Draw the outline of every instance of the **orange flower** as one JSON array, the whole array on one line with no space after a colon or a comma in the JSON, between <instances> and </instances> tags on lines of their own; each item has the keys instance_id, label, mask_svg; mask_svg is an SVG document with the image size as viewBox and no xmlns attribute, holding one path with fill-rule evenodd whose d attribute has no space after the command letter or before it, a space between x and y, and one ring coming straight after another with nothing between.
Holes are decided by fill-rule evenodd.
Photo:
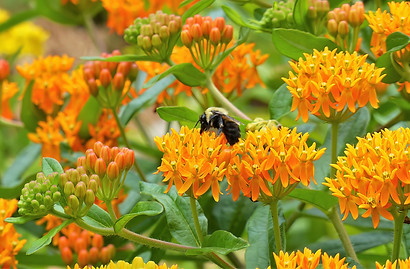
<instances>
[{"instance_id":1,"label":"orange flower","mask_svg":"<svg viewBox=\"0 0 410 269\"><path fill-rule=\"evenodd\" d=\"M86 142L86 148L93 148L95 142L100 141L105 145L112 147L118 145L118 139L121 135L116 122L110 110L104 109L96 125L94 126L90 124L88 127L91 138Z\"/></svg>"},{"instance_id":2,"label":"orange flower","mask_svg":"<svg viewBox=\"0 0 410 269\"><path fill-rule=\"evenodd\" d=\"M15 269L18 262L15 257L24 245L26 242L26 240L20 240L18 239L21 235L17 233L15 229L13 224L5 222L5 219L9 217L16 211L17 207L17 199L9 200L0 198L0 268L9 268L13 267Z\"/></svg>"},{"instance_id":3,"label":"orange flower","mask_svg":"<svg viewBox=\"0 0 410 269\"><path fill-rule=\"evenodd\" d=\"M298 113L297 120L301 116L305 123L309 117L309 112L322 119L328 121L341 121L345 120L358 110L369 102L373 108L378 108L378 101L376 93L376 87L381 81L385 75L381 75L383 68L376 68L374 64L369 64L365 62L367 55L360 56L355 52L351 54L347 52L342 52L336 53L336 49L331 51L326 48L322 51L314 50L313 55L308 54L304 54L305 60L300 57L298 62L289 62L295 72L289 72L289 78L282 78L288 86L287 87L293 96L292 111L298 109Z\"/></svg>"},{"instance_id":4,"label":"orange flower","mask_svg":"<svg viewBox=\"0 0 410 269\"><path fill-rule=\"evenodd\" d=\"M0 103L1 101L0 108L1 108L0 112L0 116L4 117L5 118L10 119L14 116L11 110L9 105L9 101L18 91L19 90L17 84L13 82L9 82L6 80L2 80L4 81L0 81L0 89L1 95L0 93L1 98Z\"/></svg>"},{"instance_id":5,"label":"orange flower","mask_svg":"<svg viewBox=\"0 0 410 269\"><path fill-rule=\"evenodd\" d=\"M34 83L32 90L32 102L46 113L51 115L55 110L55 109L63 105L64 83L69 77L67 71L71 69L74 59L64 55L62 57L58 56L49 56L45 58L40 57L40 58L36 60L30 65L26 63L24 66L17 66L18 73L26 79L26 85L28 85L32 79Z\"/></svg>"},{"instance_id":6,"label":"orange flower","mask_svg":"<svg viewBox=\"0 0 410 269\"><path fill-rule=\"evenodd\" d=\"M390 15L385 9L383 12L379 9L375 12L369 11L369 14L365 16L369 24L373 31L371 42L371 50L377 58L386 53L386 40L389 35L393 33L398 31L410 36L410 20L408 14L410 14L410 3L406 1L396 2L388 2L390 10ZM408 52L410 49L410 43L406 48Z\"/></svg>"},{"instance_id":7,"label":"orange flower","mask_svg":"<svg viewBox=\"0 0 410 269\"><path fill-rule=\"evenodd\" d=\"M365 218L371 216L374 228L378 226L380 214L388 220L393 220L393 216L390 212L394 207L402 209L410 207L410 193L409 189L410 179L410 158L408 151L410 136L410 128L401 128L394 131L386 130L372 134L367 134L365 138L358 138L358 142L356 146L348 145L345 152L346 156L338 157L337 163L331 165L337 170L335 179L326 178L326 183L322 183L329 187L334 196L338 197L340 207L345 219L350 212L355 220L358 216L358 207L367 210L361 215Z\"/></svg>"},{"instance_id":8,"label":"orange flower","mask_svg":"<svg viewBox=\"0 0 410 269\"><path fill-rule=\"evenodd\" d=\"M334 257L330 256L326 253L325 252L322 256L322 261L323 269L347 269L348 264L345 264L344 262L346 258L339 259L339 254L338 254ZM357 266L353 266L352 269L355 269L356 267Z\"/></svg>"},{"instance_id":9,"label":"orange flower","mask_svg":"<svg viewBox=\"0 0 410 269\"><path fill-rule=\"evenodd\" d=\"M410 258L408 258L404 260L399 259L393 262L393 263L389 260L388 259L384 265L382 265L377 262L376 263L376 269L405 269L410 268ZM398 264L398 268L397 266Z\"/></svg>"}]
</instances>

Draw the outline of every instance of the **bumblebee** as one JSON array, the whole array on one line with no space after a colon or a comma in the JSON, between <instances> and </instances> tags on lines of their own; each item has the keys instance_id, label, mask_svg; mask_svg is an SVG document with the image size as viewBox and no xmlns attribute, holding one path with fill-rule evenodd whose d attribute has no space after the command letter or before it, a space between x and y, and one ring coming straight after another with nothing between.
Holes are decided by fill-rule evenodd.
<instances>
[{"instance_id":1,"label":"bumblebee","mask_svg":"<svg viewBox=\"0 0 410 269\"><path fill-rule=\"evenodd\" d=\"M239 126L241 123L228 115L228 113L225 109L216 107L211 107L206 109L204 113L200 116L198 121L195 126L200 122L201 126L200 132L201 134L205 131L215 131L219 136L222 131L225 136L229 144L232 145L238 142L240 137L241 137L240 130Z\"/></svg>"}]
</instances>

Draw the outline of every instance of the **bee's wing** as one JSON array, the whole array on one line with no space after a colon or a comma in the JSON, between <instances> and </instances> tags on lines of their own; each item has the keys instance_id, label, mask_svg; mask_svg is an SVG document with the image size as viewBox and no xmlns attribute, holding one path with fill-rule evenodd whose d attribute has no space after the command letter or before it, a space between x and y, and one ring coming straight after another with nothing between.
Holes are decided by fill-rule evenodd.
<instances>
[{"instance_id":1,"label":"bee's wing","mask_svg":"<svg viewBox=\"0 0 410 269\"><path fill-rule=\"evenodd\" d=\"M244 124L239 121L227 115L223 114L221 114L222 117L224 121L231 121L235 122L238 126L241 125L242 125Z\"/></svg>"}]
</instances>

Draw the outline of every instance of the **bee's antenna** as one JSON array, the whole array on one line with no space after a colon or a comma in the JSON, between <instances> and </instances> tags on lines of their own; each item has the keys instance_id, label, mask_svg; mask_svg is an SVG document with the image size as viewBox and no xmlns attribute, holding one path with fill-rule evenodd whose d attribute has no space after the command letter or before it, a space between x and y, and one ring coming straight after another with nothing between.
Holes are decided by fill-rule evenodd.
<instances>
[{"instance_id":1,"label":"bee's antenna","mask_svg":"<svg viewBox=\"0 0 410 269\"><path fill-rule=\"evenodd\" d=\"M196 128L196 127L200 121L201 120L198 120L195 125L194 128Z\"/></svg>"}]
</instances>

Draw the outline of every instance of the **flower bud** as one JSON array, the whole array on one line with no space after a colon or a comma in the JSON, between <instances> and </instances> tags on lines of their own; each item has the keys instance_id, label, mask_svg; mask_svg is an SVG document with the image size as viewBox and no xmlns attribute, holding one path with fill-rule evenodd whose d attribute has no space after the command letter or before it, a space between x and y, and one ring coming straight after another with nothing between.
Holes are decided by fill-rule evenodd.
<instances>
[{"instance_id":1,"label":"flower bud","mask_svg":"<svg viewBox=\"0 0 410 269\"><path fill-rule=\"evenodd\" d=\"M5 79L9 76L10 72L10 66L8 62L4 59L0 59L0 81L1 81Z\"/></svg>"},{"instance_id":2,"label":"flower bud","mask_svg":"<svg viewBox=\"0 0 410 269\"><path fill-rule=\"evenodd\" d=\"M89 257L88 252L86 249L81 249L79 253L78 254L78 264L81 268L86 266L87 265L89 261Z\"/></svg>"},{"instance_id":3,"label":"flower bud","mask_svg":"<svg viewBox=\"0 0 410 269\"><path fill-rule=\"evenodd\" d=\"M167 26L161 26L159 30L159 36L162 41L166 41L168 39L170 35L170 31L169 31ZM154 43L152 44L155 46ZM154 40L152 41L154 42Z\"/></svg>"},{"instance_id":4,"label":"flower bud","mask_svg":"<svg viewBox=\"0 0 410 269\"><path fill-rule=\"evenodd\" d=\"M153 35L154 34L153 27L150 25L143 25L141 28L141 35L143 35L145 37L149 37Z\"/></svg>"},{"instance_id":5,"label":"flower bud","mask_svg":"<svg viewBox=\"0 0 410 269\"><path fill-rule=\"evenodd\" d=\"M213 27L217 27L219 30L219 32L223 32L223 31L225 27L225 19L222 17L219 17L215 18L214 22Z\"/></svg>"},{"instance_id":6,"label":"flower bud","mask_svg":"<svg viewBox=\"0 0 410 269\"><path fill-rule=\"evenodd\" d=\"M67 197L74 193L75 189L73 182L69 181L64 185L64 193L66 197Z\"/></svg>"},{"instance_id":7,"label":"flower bud","mask_svg":"<svg viewBox=\"0 0 410 269\"><path fill-rule=\"evenodd\" d=\"M105 88L106 88L110 85L112 78L111 73L107 68L103 68L105 69L102 69L99 76L99 81L100 79L101 85Z\"/></svg>"},{"instance_id":8,"label":"flower bud","mask_svg":"<svg viewBox=\"0 0 410 269\"><path fill-rule=\"evenodd\" d=\"M92 151L93 152L86 153L85 160L85 162L87 169L93 171L95 164L95 163L97 159L98 158L96 154Z\"/></svg>"},{"instance_id":9,"label":"flower bud","mask_svg":"<svg viewBox=\"0 0 410 269\"><path fill-rule=\"evenodd\" d=\"M106 146L103 146L101 150L101 152L100 157L107 163L109 163L110 162L112 158L111 151L110 147Z\"/></svg>"},{"instance_id":10,"label":"flower bud","mask_svg":"<svg viewBox=\"0 0 410 269\"><path fill-rule=\"evenodd\" d=\"M98 256L100 256L99 249L95 247L91 247L93 248L90 248L89 253L89 263L91 264L95 264L99 261L100 257Z\"/></svg>"},{"instance_id":11,"label":"flower bud","mask_svg":"<svg viewBox=\"0 0 410 269\"><path fill-rule=\"evenodd\" d=\"M113 81L112 85L114 90L120 92L121 94L124 87L125 83L124 75L121 73L116 73L113 79Z\"/></svg>"},{"instance_id":12,"label":"flower bud","mask_svg":"<svg viewBox=\"0 0 410 269\"><path fill-rule=\"evenodd\" d=\"M194 18L194 23L201 25L203 23L203 19L201 15L197 14L195 16L194 14L193 20Z\"/></svg>"},{"instance_id":13,"label":"flower bud","mask_svg":"<svg viewBox=\"0 0 410 269\"><path fill-rule=\"evenodd\" d=\"M98 189L98 185L99 186L97 181L94 179L90 179L88 186L88 188L92 190L95 194L96 193Z\"/></svg>"},{"instance_id":14,"label":"flower bud","mask_svg":"<svg viewBox=\"0 0 410 269\"><path fill-rule=\"evenodd\" d=\"M338 33L338 27L337 23L335 19L330 19L328 22L327 27L328 31L332 36L336 37Z\"/></svg>"},{"instance_id":15,"label":"flower bud","mask_svg":"<svg viewBox=\"0 0 410 269\"><path fill-rule=\"evenodd\" d=\"M345 21L340 21L338 25L338 33L341 37L343 39L348 35L349 27L347 22Z\"/></svg>"},{"instance_id":16,"label":"flower bud","mask_svg":"<svg viewBox=\"0 0 410 269\"><path fill-rule=\"evenodd\" d=\"M135 161L135 155L133 150L128 149L128 150L124 152L125 156L126 166L125 164L126 170L129 170L133 165Z\"/></svg>"},{"instance_id":17,"label":"flower bud","mask_svg":"<svg viewBox=\"0 0 410 269\"><path fill-rule=\"evenodd\" d=\"M350 5L346 3L344 4L342 4L341 9L341 10L345 12L346 15L349 14L350 10Z\"/></svg>"},{"instance_id":18,"label":"flower bud","mask_svg":"<svg viewBox=\"0 0 410 269\"><path fill-rule=\"evenodd\" d=\"M151 52L152 46L152 45L150 37L146 36L145 35L142 41L142 47L144 50L149 52L150 50Z\"/></svg>"},{"instance_id":19,"label":"flower bud","mask_svg":"<svg viewBox=\"0 0 410 269\"><path fill-rule=\"evenodd\" d=\"M70 169L65 172L69 175L68 176L70 181L75 185L79 182L80 178L80 176L79 172L75 169Z\"/></svg>"},{"instance_id":20,"label":"flower bud","mask_svg":"<svg viewBox=\"0 0 410 269\"><path fill-rule=\"evenodd\" d=\"M221 40L221 33L217 27L213 27L211 30L210 34L210 38L209 38L211 42L214 46L217 46Z\"/></svg>"},{"instance_id":21,"label":"flower bud","mask_svg":"<svg viewBox=\"0 0 410 269\"><path fill-rule=\"evenodd\" d=\"M226 25L226 26L223 32L222 33L222 43L228 44L232 39L233 37L233 26L229 25Z\"/></svg>"},{"instance_id":22,"label":"flower bud","mask_svg":"<svg viewBox=\"0 0 410 269\"><path fill-rule=\"evenodd\" d=\"M209 38L209 36L212 26L212 21L206 20L202 23L201 27L202 29L203 36L207 39Z\"/></svg>"},{"instance_id":23,"label":"flower bud","mask_svg":"<svg viewBox=\"0 0 410 269\"><path fill-rule=\"evenodd\" d=\"M101 185L100 179L98 175L94 174L90 176L90 182L93 181L97 182L97 187ZM91 189L93 189L92 187Z\"/></svg>"},{"instance_id":24,"label":"flower bud","mask_svg":"<svg viewBox=\"0 0 410 269\"><path fill-rule=\"evenodd\" d=\"M58 191L54 193L53 194L52 198L54 202L58 202L61 198L61 193Z\"/></svg>"},{"instance_id":25,"label":"flower bud","mask_svg":"<svg viewBox=\"0 0 410 269\"><path fill-rule=\"evenodd\" d=\"M129 73L131 68L132 63L130 62L122 62L120 63L119 64L117 69L117 73L122 73L124 77L128 76Z\"/></svg>"},{"instance_id":26,"label":"flower bud","mask_svg":"<svg viewBox=\"0 0 410 269\"><path fill-rule=\"evenodd\" d=\"M79 210L80 204L78 198L74 195L70 195L68 199L68 203L67 203L69 207L72 211L74 214Z\"/></svg>"},{"instance_id":27,"label":"flower bud","mask_svg":"<svg viewBox=\"0 0 410 269\"><path fill-rule=\"evenodd\" d=\"M80 156L82 157L78 157L77 160L77 166L84 166L85 168L86 164L86 157L84 156Z\"/></svg>"},{"instance_id":28,"label":"flower bud","mask_svg":"<svg viewBox=\"0 0 410 269\"><path fill-rule=\"evenodd\" d=\"M87 189L85 195L85 201L84 199L85 204L87 207L91 207L94 204L95 200L95 195L93 190L89 189Z\"/></svg>"},{"instance_id":29,"label":"flower bud","mask_svg":"<svg viewBox=\"0 0 410 269\"><path fill-rule=\"evenodd\" d=\"M309 6L307 14L307 16L309 19L313 19L317 18L317 9L316 11L315 7L311 6Z\"/></svg>"},{"instance_id":30,"label":"flower bud","mask_svg":"<svg viewBox=\"0 0 410 269\"><path fill-rule=\"evenodd\" d=\"M98 92L99 90L98 85L95 79L93 78L88 80L87 79L87 83L90 94L96 97L97 95L98 97Z\"/></svg>"},{"instance_id":31,"label":"flower bud","mask_svg":"<svg viewBox=\"0 0 410 269\"><path fill-rule=\"evenodd\" d=\"M61 251L61 255L62 259L65 264L69 265L73 263L73 255L71 249L68 247L64 247Z\"/></svg>"},{"instance_id":32,"label":"flower bud","mask_svg":"<svg viewBox=\"0 0 410 269\"><path fill-rule=\"evenodd\" d=\"M76 253L78 253L83 249L87 249L87 242L81 237L79 237L75 240L74 245L74 249Z\"/></svg>"},{"instance_id":33,"label":"flower bud","mask_svg":"<svg viewBox=\"0 0 410 269\"><path fill-rule=\"evenodd\" d=\"M180 27L178 24L179 23L175 20L174 20L170 21L170 22L168 26L167 33L169 38L169 34L174 35L179 31ZM165 31L160 29L160 34L161 38L165 37L164 32L161 34L161 31Z\"/></svg>"},{"instance_id":34,"label":"flower bud","mask_svg":"<svg viewBox=\"0 0 410 269\"><path fill-rule=\"evenodd\" d=\"M63 173L59 175L59 184L62 189L63 189L64 186L68 180L68 177L66 173Z\"/></svg>"},{"instance_id":35,"label":"flower bud","mask_svg":"<svg viewBox=\"0 0 410 269\"><path fill-rule=\"evenodd\" d=\"M99 234L94 234L93 238L92 239L92 246L97 248L100 249L103 247L104 243L103 236Z\"/></svg>"},{"instance_id":36,"label":"flower bud","mask_svg":"<svg viewBox=\"0 0 410 269\"><path fill-rule=\"evenodd\" d=\"M101 151L101 150L104 145L102 142L98 141L96 142L95 143L93 148L95 153L96 153L97 157L100 157Z\"/></svg>"},{"instance_id":37,"label":"flower bud","mask_svg":"<svg viewBox=\"0 0 410 269\"><path fill-rule=\"evenodd\" d=\"M132 63L130 69L128 76L128 77L130 81L134 81L135 80L137 76L139 71L138 67L136 63Z\"/></svg>"},{"instance_id":38,"label":"flower bud","mask_svg":"<svg viewBox=\"0 0 410 269\"><path fill-rule=\"evenodd\" d=\"M336 20L337 19L337 15L336 15L335 11L329 11L327 15L327 19L329 20L333 19Z\"/></svg>"},{"instance_id":39,"label":"flower bud","mask_svg":"<svg viewBox=\"0 0 410 269\"><path fill-rule=\"evenodd\" d=\"M157 49L159 49L161 47L162 43L160 36L158 34L154 34L151 39L152 46Z\"/></svg>"},{"instance_id":40,"label":"flower bud","mask_svg":"<svg viewBox=\"0 0 410 269\"><path fill-rule=\"evenodd\" d=\"M82 173L84 174L81 174L80 178L80 182L82 182L86 184L84 185L88 185L89 179L88 175L86 173Z\"/></svg>"},{"instance_id":41,"label":"flower bud","mask_svg":"<svg viewBox=\"0 0 410 269\"><path fill-rule=\"evenodd\" d=\"M70 244L67 237L65 236L60 236L58 240L58 247L61 253L62 251L65 247L70 247Z\"/></svg>"},{"instance_id":42,"label":"flower bud","mask_svg":"<svg viewBox=\"0 0 410 269\"><path fill-rule=\"evenodd\" d=\"M125 170L126 168L125 154L123 152L119 152L116 156L114 162L115 160L115 164L116 162L118 166L121 171Z\"/></svg>"},{"instance_id":43,"label":"flower bud","mask_svg":"<svg viewBox=\"0 0 410 269\"><path fill-rule=\"evenodd\" d=\"M112 147L111 150L111 159L115 159L115 158L120 151L121 150L117 147Z\"/></svg>"},{"instance_id":44,"label":"flower bud","mask_svg":"<svg viewBox=\"0 0 410 269\"><path fill-rule=\"evenodd\" d=\"M192 37L190 33L189 34L189 30L183 30L181 33L181 40L184 46L189 47L187 48L191 48L193 43Z\"/></svg>"},{"instance_id":45,"label":"flower bud","mask_svg":"<svg viewBox=\"0 0 410 269\"><path fill-rule=\"evenodd\" d=\"M85 196L86 190L86 184L84 182L80 182L76 185L75 189L75 193L74 191L75 196L79 198L81 200L83 200Z\"/></svg>"},{"instance_id":46,"label":"flower bud","mask_svg":"<svg viewBox=\"0 0 410 269\"><path fill-rule=\"evenodd\" d=\"M202 32L201 26L198 24L196 23L192 25L190 29L190 33L194 41L199 42L202 38L203 37Z\"/></svg>"},{"instance_id":47,"label":"flower bud","mask_svg":"<svg viewBox=\"0 0 410 269\"><path fill-rule=\"evenodd\" d=\"M106 163L102 158L98 158L96 161L94 169L95 173L100 177L98 178L103 178L105 174L106 170Z\"/></svg>"},{"instance_id":48,"label":"flower bud","mask_svg":"<svg viewBox=\"0 0 410 269\"><path fill-rule=\"evenodd\" d=\"M353 6L350 11L349 16L348 14L349 20L348 18L349 24L353 27L359 27L363 22L364 18L364 14L361 14L360 11Z\"/></svg>"},{"instance_id":49,"label":"flower bud","mask_svg":"<svg viewBox=\"0 0 410 269\"><path fill-rule=\"evenodd\" d=\"M107 175L110 180L114 180L118 178L119 174L119 168L117 163L115 162L110 162L107 168Z\"/></svg>"}]
</instances>

